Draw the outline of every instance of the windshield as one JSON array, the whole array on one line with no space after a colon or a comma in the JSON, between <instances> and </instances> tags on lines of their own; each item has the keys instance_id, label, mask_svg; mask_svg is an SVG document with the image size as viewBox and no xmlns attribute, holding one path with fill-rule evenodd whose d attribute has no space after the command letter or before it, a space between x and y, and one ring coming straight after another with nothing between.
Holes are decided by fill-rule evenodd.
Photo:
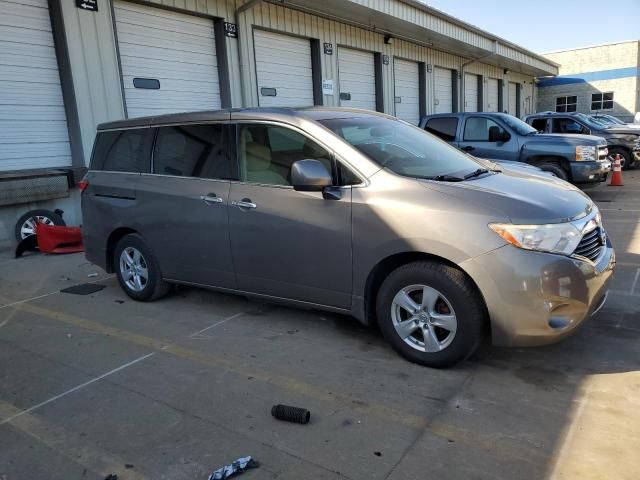
<instances>
[{"instance_id":1,"label":"windshield","mask_svg":"<svg viewBox=\"0 0 640 480\"><path fill-rule=\"evenodd\" d=\"M601 128L610 126L605 123L598 120L585 114L579 113L575 115L575 116L585 123L590 127L596 129L601 129Z\"/></svg>"},{"instance_id":2,"label":"windshield","mask_svg":"<svg viewBox=\"0 0 640 480\"><path fill-rule=\"evenodd\" d=\"M612 125L625 125L625 123L619 119L615 117L608 115L603 115L599 116L593 117L600 121L603 121Z\"/></svg>"},{"instance_id":3,"label":"windshield","mask_svg":"<svg viewBox=\"0 0 640 480\"><path fill-rule=\"evenodd\" d=\"M507 114L498 114L499 118L505 123L519 134L522 135L527 135L533 133L537 133L537 130L528 124L514 116Z\"/></svg>"},{"instance_id":4,"label":"windshield","mask_svg":"<svg viewBox=\"0 0 640 480\"><path fill-rule=\"evenodd\" d=\"M418 178L432 178L442 176L451 176L462 177L467 173L477 170L481 165L465 154L429 133L400 121L379 117L363 117L357 118L320 120L321 123L378 164L400 175Z\"/></svg>"}]
</instances>

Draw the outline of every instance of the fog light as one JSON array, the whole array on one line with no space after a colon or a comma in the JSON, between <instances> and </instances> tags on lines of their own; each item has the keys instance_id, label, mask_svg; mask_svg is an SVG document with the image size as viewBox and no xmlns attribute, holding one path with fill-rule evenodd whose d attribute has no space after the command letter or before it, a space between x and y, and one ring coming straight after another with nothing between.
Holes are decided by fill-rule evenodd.
<instances>
[{"instance_id":1,"label":"fog light","mask_svg":"<svg viewBox=\"0 0 640 480\"><path fill-rule=\"evenodd\" d=\"M589 177L590 181L592 179L594 179L595 175L590 175Z\"/></svg>"}]
</instances>

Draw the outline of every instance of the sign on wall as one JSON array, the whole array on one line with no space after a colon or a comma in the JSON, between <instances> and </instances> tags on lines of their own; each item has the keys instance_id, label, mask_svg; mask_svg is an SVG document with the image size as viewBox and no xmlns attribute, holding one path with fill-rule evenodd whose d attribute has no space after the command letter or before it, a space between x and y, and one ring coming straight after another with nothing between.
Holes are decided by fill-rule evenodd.
<instances>
[{"instance_id":1,"label":"sign on wall","mask_svg":"<svg viewBox=\"0 0 640 480\"><path fill-rule=\"evenodd\" d=\"M98 11L98 6L97 1L99 0L76 0L76 4L77 8L78 8L89 11L94 11L94 12Z\"/></svg>"},{"instance_id":2,"label":"sign on wall","mask_svg":"<svg viewBox=\"0 0 640 480\"><path fill-rule=\"evenodd\" d=\"M323 95L334 95L333 79L323 79L322 82L322 89Z\"/></svg>"},{"instance_id":3,"label":"sign on wall","mask_svg":"<svg viewBox=\"0 0 640 480\"><path fill-rule=\"evenodd\" d=\"M225 22L224 23L224 30L225 36L232 38L237 38L237 25L233 23Z\"/></svg>"},{"instance_id":4,"label":"sign on wall","mask_svg":"<svg viewBox=\"0 0 640 480\"><path fill-rule=\"evenodd\" d=\"M323 44L324 54L328 55L332 55L333 53L333 47L332 43L328 43L326 42L324 43Z\"/></svg>"}]
</instances>

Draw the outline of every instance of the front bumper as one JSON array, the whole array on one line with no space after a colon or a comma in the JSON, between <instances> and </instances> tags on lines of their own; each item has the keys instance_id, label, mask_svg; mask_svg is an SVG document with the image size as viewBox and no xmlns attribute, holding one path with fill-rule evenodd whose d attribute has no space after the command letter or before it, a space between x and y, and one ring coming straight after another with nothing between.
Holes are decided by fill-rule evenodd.
<instances>
[{"instance_id":1,"label":"front bumper","mask_svg":"<svg viewBox=\"0 0 640 480\"><path fill-rule=\"evenodd\" d=\"M573 183L597 183L606 181L608 173L611 171L611 162L608 160L599 160L601 161L583 162L571 162L571 174Z\"/></svg>"},{"instance_id":2,"label":"front bumper","mask_svg":"<svg viewBox=\"0 0 640 480\"><path fill-rule=\"evenodd\" d=\"M499 346L532 346L553 343L572 333L583 321L597 311L604 303L615 264L615 254L608 238L607 245L596 263L571 257L524 250L508 245L459 264L472 278L478 286L485 299L491 320L492 344Z\"/></svg>"}]
</instances>

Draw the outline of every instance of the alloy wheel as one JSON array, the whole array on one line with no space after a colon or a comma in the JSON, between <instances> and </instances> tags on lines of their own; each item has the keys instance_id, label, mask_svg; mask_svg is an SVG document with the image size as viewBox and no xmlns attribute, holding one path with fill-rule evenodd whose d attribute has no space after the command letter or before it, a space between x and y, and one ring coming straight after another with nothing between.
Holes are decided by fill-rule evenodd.
<instances>
[{"instance_id":1,"label":"alloy wheel","mask_svg":"<svg viewBox=\"0 0 640 480\"><path fill-rule=\"evenodd\" d=\"M401 289L394 297L391 307L391 314L394 328L402 340L411 347L422 352L436 352L446 349L454 339L457 329L457 320L456 315L448 299L440 291L425 285L411 285Z\"/></svg>"},{"instance_id":2,"label":"alloy wheel","mask_svg":"<svg viewBox=\"0 0 640 480\"><path fill-rule=\"evenodd\" d=\"M147 285L149 277L148 266L146 261L139 250L133 247L126 247L122 252L120 256L120 272L122 279L127 287L136 292L141 292Z\"/></svg>"}]
</instances>

